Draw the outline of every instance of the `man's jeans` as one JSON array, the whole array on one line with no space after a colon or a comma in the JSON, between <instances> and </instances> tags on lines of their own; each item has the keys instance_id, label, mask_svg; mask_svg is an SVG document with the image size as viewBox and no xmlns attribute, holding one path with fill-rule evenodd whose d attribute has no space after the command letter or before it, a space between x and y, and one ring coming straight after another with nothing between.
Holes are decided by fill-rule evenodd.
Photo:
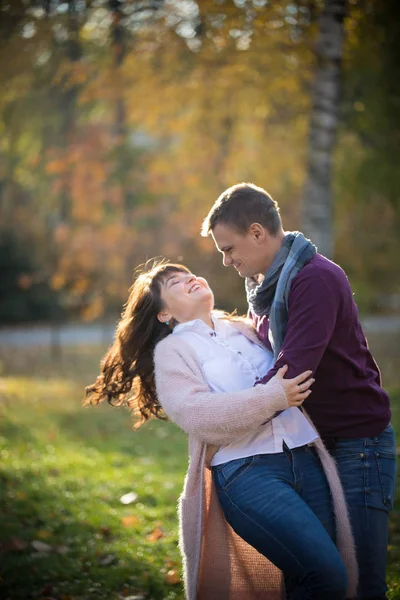
<instances>
[{"instance_id":1,"label":"man's jeans","mask_svg":"<svg viewBox=\"0 0 400 600\"><path fill-rule=\"evenodd\" d=\"M329 488L319 458L309 445L275 454L258 455L235 460L213 467L213 477L219 500L227 520L236 533L265 556L284 573L287 593L289 600L344 600L347 586L347 572L333 541L335 525Z\"/></svg>"},{"instance_id":2,"label":"man's jeans","mask_svg":"<svg viewBox=\"0 0 400 600\"><path fill-rule=\"evenodd\" d=\"M396 462L395 463L396 447L393 429L390 424L378 437L348 439L338 438L332 453L336 460L349 508L357 549L360 576L357 599L386 600L387 587L385 583L388 535L388 515L393 505L395 484Z\"/></svg>"}]
</instances>

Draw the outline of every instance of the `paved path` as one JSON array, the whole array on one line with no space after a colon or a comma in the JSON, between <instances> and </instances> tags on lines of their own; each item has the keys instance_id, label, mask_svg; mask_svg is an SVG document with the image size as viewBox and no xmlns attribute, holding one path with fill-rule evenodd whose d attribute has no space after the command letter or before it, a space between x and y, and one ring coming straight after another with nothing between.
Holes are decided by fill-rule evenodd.
<instances>
[{"instance_id":1,"label":"paved path","mask_svg":"<svg viewBox=\"0 0 400 600\"><path fill-rule=\"evenodd\" d=\"M24 347L25 346L48 346L53 342L59 341L60 345L65 346L106 344L111 343L115 329L115 325L83 324L70 324L52 328L46 325L40 326L28 326L6 327L0 329L0 346Z\"/></svg>"},{"instance_id":2,"label":"paved path","mask_svg":"<svg viewBox=\"0 0 400 600\"><path fill-rule=\"evenodd\" d=\"M115 323L109 323L107 324L69 324L53 329L49 326L26 326L6 327L0 329L0 346L18 347L29 346L45 346L50 345L53 339L59 339L62 346L107 344L112 342L115 328ZM400 334L400 315L396 316L369 316L362 319L363 328L366 334Z\"/></svg>"}]
</instances>

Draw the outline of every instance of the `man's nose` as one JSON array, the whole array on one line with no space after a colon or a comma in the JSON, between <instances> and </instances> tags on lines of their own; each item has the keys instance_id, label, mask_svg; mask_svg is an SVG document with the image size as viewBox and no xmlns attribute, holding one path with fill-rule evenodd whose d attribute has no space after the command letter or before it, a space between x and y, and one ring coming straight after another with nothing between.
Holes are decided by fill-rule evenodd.
<instances>
[{"instance_id":1,"label":"man's nose","mask_svg":"<svg viewBox=\"0 0 400 600\"><path fill-rule=\"evenodd\" d=\"M223 254L223 265L226 266L226 267L231 265L232 263L232 258L227 255L228 254Z\"/></svg>"}]
</instances>

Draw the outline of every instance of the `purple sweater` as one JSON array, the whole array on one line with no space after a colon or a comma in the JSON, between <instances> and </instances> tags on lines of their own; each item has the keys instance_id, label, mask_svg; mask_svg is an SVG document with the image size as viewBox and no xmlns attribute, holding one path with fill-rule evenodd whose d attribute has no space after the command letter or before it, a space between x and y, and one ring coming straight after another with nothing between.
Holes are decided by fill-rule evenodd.
<instances>
[{"instance_id":1,"label":"purple sweater","mask_svg":"<svg viewBox=\"0 0 400 600\"><path fill-rule=\"evenodd\" d=\"M388 394L381 386L380 372L370 352L358 318L358 312L346 274L339 266L317 253L293 280L289 295L289 318L283 346L274 366L261 381L265 383L286 363L289 367L286 377L291 378L306 370L311 369L316 380L312 387L312 393L303 405L323 438L341 437L354 438L379 435L390 421L391 413ZM268 346L268 317L253 317L260 337Z\"/></svg>"}]
</instances>

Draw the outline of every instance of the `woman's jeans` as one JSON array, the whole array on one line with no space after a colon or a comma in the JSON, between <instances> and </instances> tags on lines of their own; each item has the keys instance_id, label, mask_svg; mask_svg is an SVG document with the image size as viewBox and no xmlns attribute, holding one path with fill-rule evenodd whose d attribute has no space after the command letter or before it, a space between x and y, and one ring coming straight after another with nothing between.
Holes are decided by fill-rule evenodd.
<instances>
[{"instance_id":1,"label":"woman's jeans","mask_svg":"<svg viewBox=\"0 0 400 600\"><path fill-rule=\"evenodd\" d=\"M343 563L334 543L335 524L329 488L321 464L314 448L307 446L290 450L284 444L284 452L254 456L235 460L213 467L213 477L219 499L227 521L239 536L265 556L284 573L287 596L291 600L344 600L347 586L347 574Z\"/></svg>"},{"instance_id":2,"label":"woman's jeans","mask_svg":"<svg viewBox=\"0 0 400 600\"><path fill-rule=\"evenodd\" d=\"M385 600L387 588L385 581L387 553L389 512L393 506L396 468L396 448L393 428L390 424L380 435L375 437L350 439L340 438L336 440L334 449L331 451L336 460L348 505L357 549L357 557L359 565L359 584L357 598L361 600Z\"/></svg>"}]
</instances>

